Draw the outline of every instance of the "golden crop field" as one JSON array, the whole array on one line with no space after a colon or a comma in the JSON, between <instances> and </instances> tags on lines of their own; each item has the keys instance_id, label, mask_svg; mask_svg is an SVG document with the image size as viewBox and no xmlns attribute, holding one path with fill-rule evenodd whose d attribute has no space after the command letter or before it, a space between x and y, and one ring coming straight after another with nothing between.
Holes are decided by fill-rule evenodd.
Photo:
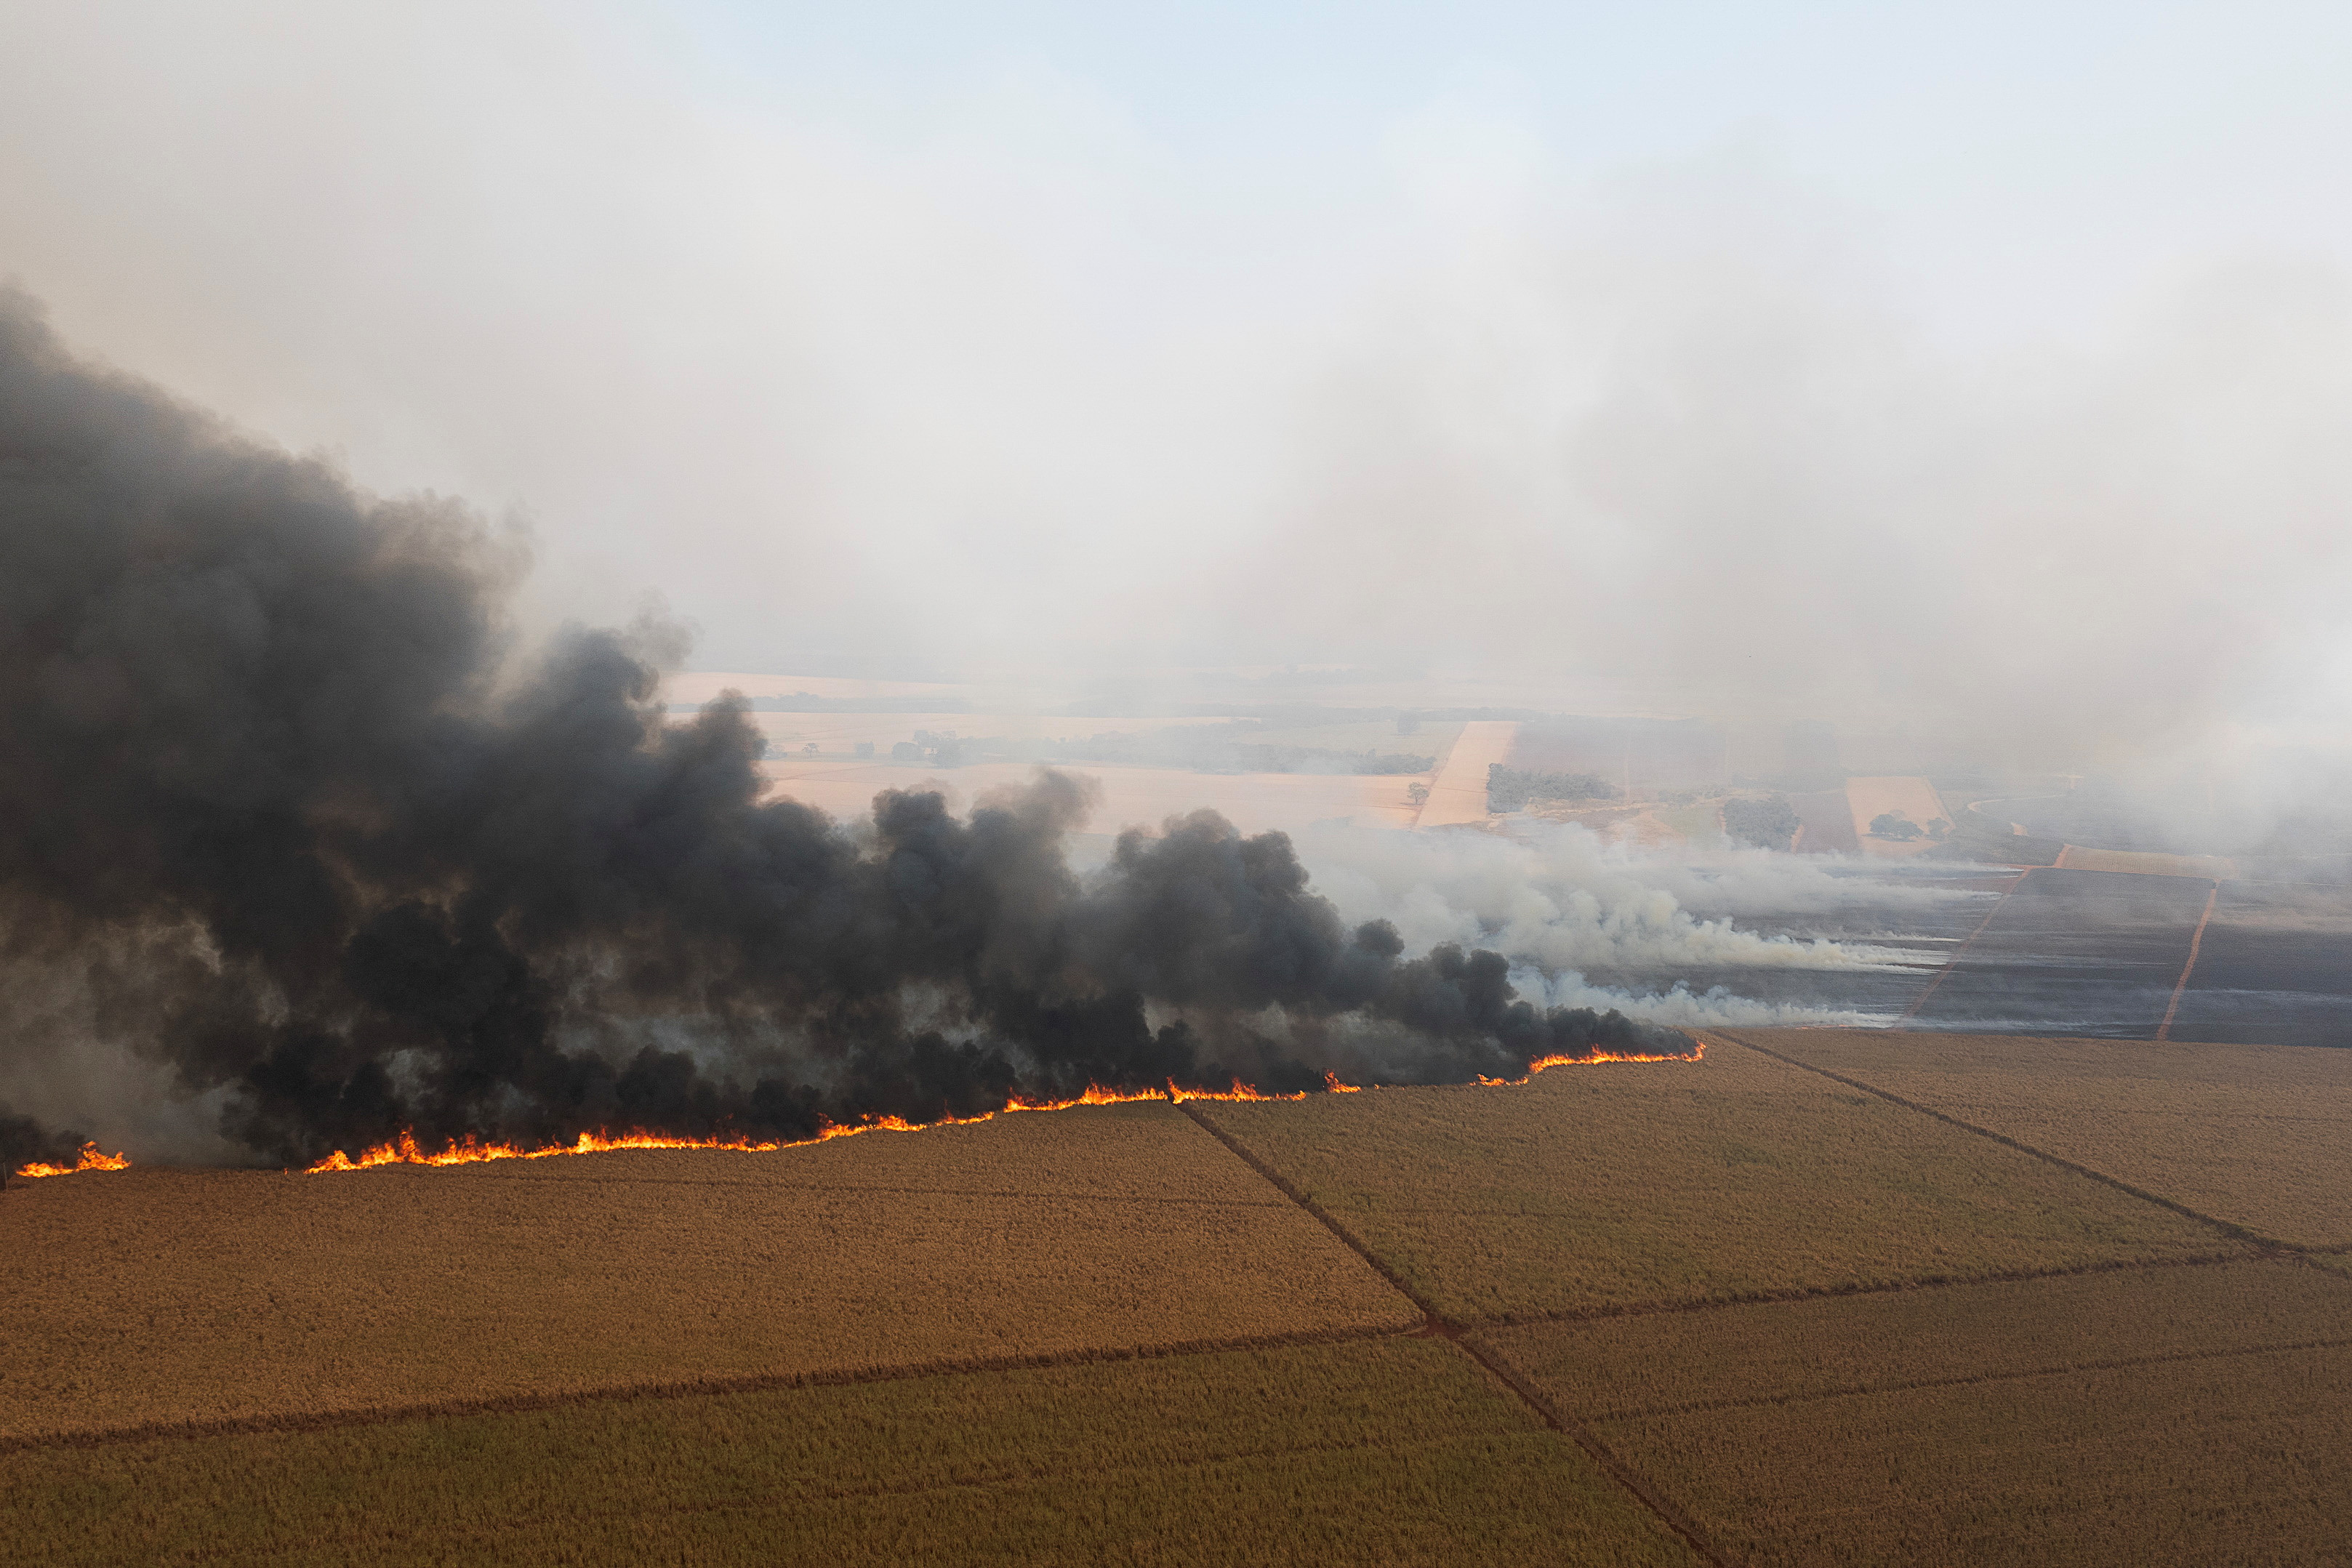
<instances>
[{"instance_id":1,"label":"golden crop field","mask_svg":"<svg viewBox=\"0 0 2352 1568\"><path fill-rule=\"evenodd\" d=\"M2341 1247L2352 1242L2352 1051L2315 1047L2032 1039L1877 1031L1741 1030L1735 1037L1865 1083L2272 1239L2299 1247Z\"/></svg>"},{"instance_id":2,"label":"golden crop field","mask_svg":"<svg viewBox=\"0 0 2352 1568\"><path fill-rule=\"evenodd\" d=\"M0 1197L0 1563L1053 1563L1696 1564L1685 1525L1729 1562L1782 1564L2333 1563L2352 1518L2352 1250L2286 1257L2058 1163L1716 1034L1703 1061L1558 1067L1517 1088L1391 1089L1278 1103L1097 1106L773 1152L662 1151L331 1175L133 1169L13 1185ZM2128 1080L2140 1110L2105 1127L2116 1158L2179 1164L2181 1120L2246 1103L2329 1105L2305 1054L1805 1032L1755 1038L1895 1064L1923 1041L1945 1080L2091 1113ZM2303 1143L2250 1137L2244 1169L2295 1194ZM1436 1331L1356 1246L1467 1331Z\"/></svg>"},{"instance_id":3,"label":"golden crop field","mask_svg":"<svg viewBox=\"0 0 2352 1568\"><path fill-rule=\"evenodd\" d=\"M1145 1103L999 1118L980 1125L869 1135L776 1153L636 1152L441 1169L393 1167L346 1174L132 1171L11 1186L0 1202L0 1310L9 1350L0 1360L0 1440L165 1423L248 1420L343 1410L493 1402L616 1386L696 1385L1409 1326L1419 1315L1355 1255L1171 1105Z\"/></svg>"},{"instance_id":4,"label":"golden crop field","mask_svg":"<svg viewBox=\"0 0 2352 1568\"><path fill-rule=\"evenodd\" d=\"M1216 1104L1202 1112L1346 1226L1416 1291L1460 1322L1480 1322L2075 1268L2102 1262L2217 1256L2231 1245L2213 1229L2095 1181L1736 1045L1716 1043L1700 1063L1558 1067L1518 1090L1412 1090L1315 1098L1293 1105Z\"/></svg>"},{"instance_id":5,"label":"golden crop field","mask_svg":"<svg viewBox=\"0 0 2352 1568\"><path fill-rule=\"evenodd\" d=\"M2352 1534L2352 1283L2290 1261L2151 1269L1498 1330L1478 1337L1656 1485L1737 1561L1777 1564L2322 1563Z\"/></svg>"},{"instance_id":6,"label":"golden crop field","mask_svg":"<svg viewBox=\"0 0 2352 1568\"><path fill-rule=\"evenodd\" d=\"M591 1402L564 1409L10 1454L0 1500L0 1559L60 1568L330 1561L343 1564L725 1564L927 1563L1294 1564L1467 1562L1630 1568L1696 1563L1678 1538L1443 1340L1397 1339L735 1395Z\"/></svg>"},{"instance_id":7,"label":"golden crop field","mask_svg":"<svg viewBox=\"0 0 2352 1568\"><path fill-rule=\"evenodd\" d=\"M1759 1404L1781 1405L1856 1392L1883 1392L1927 1384L2020 1376L2112 1363L2173 1359L2225 1352L2284 1350L2330 1341L2352 1343L2352 1281L2292 1261L2250 1260L2218 1264L2158 1267L1732 1306L1703 1312L1661 1312L1590 1322L1517 1325L1477 1331L1476 1340L1530 1378L1561 1411L1587 1420L1625 1419Z\"/></svg>"},{"instance_id":8,"label":"golden crop field","mask_svg":"<svg viewBox=\"0 0 2352 1568\"><path fill-rule=\"evenodd\" d=\"M1751 1565L1969 1568L1990 1563L2070 1568L2146 1568L2151 1564L2343 1564L2352 1535L2352 1351L2339 1345L2305 1351L2247 1353L1598 1423L1598 1436L1680 1503L1727 1556Z\"/></svg>"}]
</instances>

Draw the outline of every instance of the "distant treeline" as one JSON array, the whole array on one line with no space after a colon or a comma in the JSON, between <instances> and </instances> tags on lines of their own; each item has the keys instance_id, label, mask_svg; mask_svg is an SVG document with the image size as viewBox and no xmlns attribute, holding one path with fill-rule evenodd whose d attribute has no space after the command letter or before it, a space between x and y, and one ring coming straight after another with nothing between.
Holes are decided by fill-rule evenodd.
<instances>
[{"instance_id":1,"label":"distant treeline","mask_svg":"<svg viewBox=\"0 0 2352 1568\"><path fill-rule=\"evenodd\" d=\"M1493 763L1488 769L1487 803L1490 812L1517 811L1535 800L1613 800L1619 798L1620 790L1595 774L1518 770Z\"/></svg>"}]
</instances>

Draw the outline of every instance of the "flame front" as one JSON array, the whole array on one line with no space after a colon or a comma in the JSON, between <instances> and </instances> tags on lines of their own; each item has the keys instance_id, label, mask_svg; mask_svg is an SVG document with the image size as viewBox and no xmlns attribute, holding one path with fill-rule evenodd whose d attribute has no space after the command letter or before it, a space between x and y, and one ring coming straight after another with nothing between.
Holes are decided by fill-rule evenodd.
<instances>
[{"instance_id":1,"label":"flame front","mask_svg":"<svg viewBox=\"0 0 2352 1568\"><path fill-rule=\"evenodd\" d=\"M616 1135L583 1132L573 1142L528 1148L510 1144L488 1144L469 1135L435 1153L423 1150L411 1132L351 1157L339 1149L306 1170L309 1175L396 1165L451 1166L513 1159L531 1159L630 1149L688 1149L765 1152L801 1147L873 1132L912 1132L940 1126L978 1124L1003 1114L1142 1102L1183 1103L1190 1101L1236 1103L1295 1102L1307 1098L1308 1091L1269 1094L1237 1081L1223 1092L1181 1088L1171 1081L1163 1088L1133 1090L1091 1085L1076 1097L1047 1101L1013 1096L1001 1110L918 1123L890 1114L853 1123L824 1124L813 1138L761 1142L740 1138L684 1138L635 1131ZM1481 1086L1522 1086L1540 1072L1556 1066L1699 1061L1705 1052L1703 1041L1689 1054L1596 1052L1589 1056L1552 1055L1531 1061L1528 1074L1518 1079L1478 1078ZM1325 1092L1359 1093L1366 1087L1341 1082L1335 1073L1327 1073ZM85 1151L83 1168L118 1168L128 1161L92 1166L95 1145ZM58 1167L27 1167L41 1174L60 1174Z\"/></svg>"},{"instance_id":2,"label":"flame front","mask_svg":"<svg viewBox=\"0 0 2352 1568\"><path fill-rule=\"evenodd\" d=\"M104 1154L95 1143L85 1143L77 1162L72 1166L36 1162L26 1165L14 1174L19 1178L33 1179L96 1171L116 1171L128 1168L131 1163L127 1155L120 1152L110 1155Z\"/></svg>"},{"instance_id":3,"label":"flame front","mask_svg":"<svg viewBox=\"0 0 2352 1568\"><path fill-rule=\"evenodd\" d=\"M1705 1040L1693 1037L1694 1049L1689 1054L1597 1051L1584 1056L1556 1054L1536 1059L1530 1062L1528 1072L1518 1079L1500 1079L1482 1075L1476 1080L1480 1085L1491 1087L1512 1087L1524 1085L1538 1073L1554 1067L1627 1063L1697 1062L1704 1058Z\"/></svg>"}]
</instances>

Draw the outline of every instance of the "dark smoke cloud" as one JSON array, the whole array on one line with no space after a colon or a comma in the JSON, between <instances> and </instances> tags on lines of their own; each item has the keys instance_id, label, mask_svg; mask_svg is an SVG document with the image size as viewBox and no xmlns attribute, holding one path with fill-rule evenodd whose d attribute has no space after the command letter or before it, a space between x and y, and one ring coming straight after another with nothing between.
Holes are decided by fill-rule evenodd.
<instances>
[{"instance_id":1,"label":"dark smoke cloud","mask_svg":"<svg viewBox=\"0 0 2352 1568\"><path fill-rule=\"evenodd\" d=\"M1099 1084L1310 1087L1333 1069L1354 1080L1517 1073L1542 1053L1682 1043L1609 1014L1536 1010L1515 998L1500 956L1445 946L1409 962L1391 925L1344 926L1279 833L1245 838L1210 811L1122 838L1108 869L1082 882L1062 853L1088 801L1080 782L1055 773L958 819L936 793L885 792L856 832L789 800L761 804L760 738L735 698L672 727L655 700L657 668L683 649L660 625L570 632L524 658L501 634L520 552L456 503L366 497L329 465L262 447L146 386L72 361L22 296L0 298L0 935L11 975L71 976L89 994L92 1030L169 1064L185 1092L222 1095L227 1134L262 1157L298 1161L396 1134L551 1139L595 1127L790 1136L867 1113L927 1118ZM0 1142L47 1152L58 1140L20 1118L0 1120ZM21 998L9 996L9 1052L33 1050Z\"/></svg>"}]
</instances>

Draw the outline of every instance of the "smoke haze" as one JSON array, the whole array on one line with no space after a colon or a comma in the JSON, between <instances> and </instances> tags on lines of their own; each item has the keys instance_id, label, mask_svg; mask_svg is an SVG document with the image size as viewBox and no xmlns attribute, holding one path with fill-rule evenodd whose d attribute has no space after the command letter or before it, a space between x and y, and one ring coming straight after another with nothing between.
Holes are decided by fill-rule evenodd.
<instances>
[{"instance_id":1,"label":"smoke haze","mask_svg":"<svg viewBox=\"0 0 2352 1568\"><path fill-rule=\"evenodd\" d=\"M1411 956L1391 924L1343 925L1278 833L1245 839L1211 811L1119 836L1108 863L1081 883L1063 852L1089 804L1084 782L1050 770L954 818L937 793L885 790L861 833L790 800L760 804L761 741L736 697L671 726L656 685L679 645L657 622L509 651L504 610L518 568L511 544L451 501L374 501L320 462L289 459L133 382L74 363L17 296L0 298L0 940L11 970L8 1078L89 1046L169 1065L179 1098L219 1097L226 1136L259 1155L296 1160L380 1141L400 1130L546 1140L604 1126L780 1136L877 1113L927 1119L1101 1085L1314 1088L1335 1069L1355 1080L1464 1081L1553 1054L1685 1046L1621 1017L1519 1002L1503 955L1441 944ZM9 1142L38 1146L39 1133L11 1117Z\"/></svg>"},{"instance_id":2,"label":"smoke haze","mask_svg":"<svg viewBox=\"0 0 2352 1568\"><path fill-rule=\"evenodd\" d=\"M1308 835L1293 859L1205 822L1074 871L1084 789L1054 777L958 816L903 796L855 830L757 797L755 732L725 704L667 730L656 680L675 666L985 682L1000 695L1177 691L1190 670L1353 664L1553 712L1837 722L2002 768L2103 775L2200 848L2231 853L2345 789L2352 669L2352 298L2346 17L2321 6L1982 6L1948 19L1808 5L1613 16L1567 6L1086 8L392 5L15 6L0 16L0 275L25 289L8 304L6 803L5 972L15 1037L0 1096L204 1156L296 1154L392 1121L529 1134L630 1115L772 1125L1075 1082L1090 1071L1459 1076L1521 1051L1505 989L1538 1009L1613 1007L1662 1024L1848 1019L1807 977L1901 977L1982 894L1895 882L1830 936L1757 922L1851 902L1838 878L1763 856L1645 861L1564 831L1512 843ZM1167 935L1130 903L1208 886L1239 925ZM1496 955L1475 976L1431 967L1444 944Z\"/></svg>"},{"instance_id":3,"label":"smoke haze","mask_svg":"<svg viewBox=\"0 0 2352 1568\"><path fill-rule=\"evenodd\" d=\"M327 444L387 494L427 485L530 513L542 538L537 621L625 622L652 588L698 627L705 668L1007 672L1342 661L1506 676L1573 708L1856 717L1955 735L2030 767L2082 769L2333 743L2352 679L2344 624L2352 369L2340 189L2342 17L2305 7L1985 12L1963 27L1796 7L1661 33L1478 6L1449 14L1440 47L1422 11L1119 25L1048 7L988 30L920 6L859 24L530 5L300 8L253 2L227 7L19 8L0 47L1 262L55 307L70 336L299 448Z\"/></svg>"}]
</instances>

